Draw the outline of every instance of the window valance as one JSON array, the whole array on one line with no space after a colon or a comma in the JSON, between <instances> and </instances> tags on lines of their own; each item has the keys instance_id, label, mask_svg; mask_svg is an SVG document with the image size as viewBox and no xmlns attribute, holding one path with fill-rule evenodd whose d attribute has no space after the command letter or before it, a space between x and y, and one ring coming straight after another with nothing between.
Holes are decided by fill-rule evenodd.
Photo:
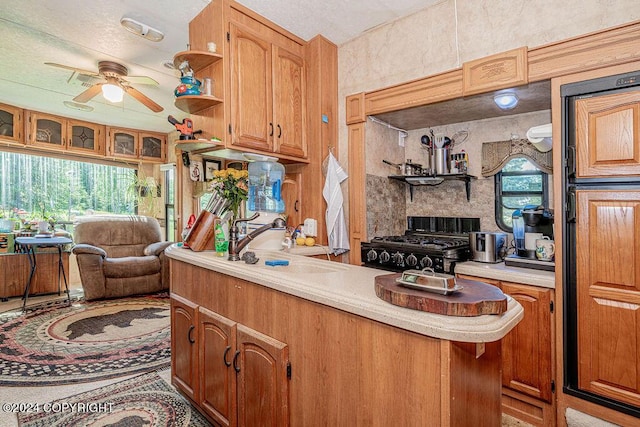
<instances>
[{"instance_id":1,"label":"window valance","mask_svg":"<svg viewBox=\"0 0 640 427\"><path fill-rule=\"evenodd\" d=\"M510 159L521 157L525 157L538 167L541 171L549 174L553 174L552 159L552 150L544 153L539 151L526 139L512 139L505 141L485 142L482 146L482 176L492 176L499 172Z\"/></svg>"}]
</instances>

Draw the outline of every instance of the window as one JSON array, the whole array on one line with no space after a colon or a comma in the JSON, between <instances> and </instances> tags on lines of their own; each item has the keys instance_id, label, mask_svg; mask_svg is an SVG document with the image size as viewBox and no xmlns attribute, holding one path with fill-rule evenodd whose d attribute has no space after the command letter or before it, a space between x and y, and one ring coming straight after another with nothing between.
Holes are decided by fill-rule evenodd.
<instances>
[{"instance_id":1,"label":"window","mask_svg":"<svg viewBox=\"0 0 640 427\"><path fill-rule=\"evenodd\" d=\"M76 215L83 215L89 213L103 213L132 214L136 212L136 200L132 184L136 182L137 170L130 168L15 153L0 152L0 214L7 216L16 216L24 220L49 218L60 224L70 224Z\"/></svg>"},{"instance_id":2,"label":"window","mask_svg":"<svg viewBox=\"0 0 640 427\"><path fill-rule=\"evenodd\" d=\"M525 158L514 158L507 163L500 172L495 175L495 182L496 204L495 214L496 222L501 229L508 232L512 232L512 215L515 210L520 209L527 205L541 205L548 208L548 181L547 174L540 171L535 165Z\"/></svg>"},{"instance_id":3,"label":"window","mask_svg":"<svg viewBox=\"0 0 640 427\"><path fill-rule=\"evenodd\" d=\"M171 165L165 168L161 167L164 173L166 194L165 197L165 216L166 220L165 237L167 241L176 241L176 228L177 222L175 216L175 165Z\"/></svg>"}]
</instances>

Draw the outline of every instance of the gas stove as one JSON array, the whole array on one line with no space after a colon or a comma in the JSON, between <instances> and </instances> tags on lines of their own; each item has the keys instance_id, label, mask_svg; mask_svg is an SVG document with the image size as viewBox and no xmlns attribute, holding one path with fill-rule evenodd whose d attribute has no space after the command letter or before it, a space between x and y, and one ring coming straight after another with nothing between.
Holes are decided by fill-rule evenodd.
<instances>
[{"instance_id":1,"label":"gas stove","mask_svg":"<svg viewBox=\"0 0 640 427\"><path fill-rule=\"evenodd\" d=\"M470 247L468 233L472 231L479 231L480 227L479 218L423 217L407 217L408 228L403 235L375 237L369 242L362 242L361 247L361 257L365 266L398 272L410 269L416 269L431 268L436 272L453 274L456 262L465 261L470 258Z\"/></svg>"}]
</instances>

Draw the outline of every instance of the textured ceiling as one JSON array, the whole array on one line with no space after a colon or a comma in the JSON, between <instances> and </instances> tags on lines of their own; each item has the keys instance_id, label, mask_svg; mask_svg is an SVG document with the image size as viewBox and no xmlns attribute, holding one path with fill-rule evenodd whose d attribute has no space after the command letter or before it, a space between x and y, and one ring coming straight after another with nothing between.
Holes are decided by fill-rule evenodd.
<instances>
[{"instance_id":1,"label":"textured ceiling","mask_svg":"<svg viewBox=\"0 0 640 427\"><path fill-rule=\"evenodd\" d=\"M188 22L209 4L209 0L136 0L102 1L64 0L1 0L0 5L0 102L31 109L99 123L168 132L174 128L165 120L169 113L180 119L186 115L173 107L173 90L178 83L176 71L163 67L162 63L173 58L173 54L186 49L188 38ZM320 2L305 0L240 0L239 2L304 39L309 39L320 33L338 45L370 28L406 15L428 6L440 0L327 0ZM103 59L123 63L129 70L129 75L146 75L160 82L159 87L134 85L138 89L163 107L164 111L155 114L127 94L120 104L109 104L99 95L86 103L95 109L90 113L64 107L63 101L70 101L84 89L69 71L45 65L47 61L87 70L97 70L97 63ZM163 32L166 36L162 42L155 43L125 31L118 22L125 16L140 21Z\"/></svg>"}]
</instances>

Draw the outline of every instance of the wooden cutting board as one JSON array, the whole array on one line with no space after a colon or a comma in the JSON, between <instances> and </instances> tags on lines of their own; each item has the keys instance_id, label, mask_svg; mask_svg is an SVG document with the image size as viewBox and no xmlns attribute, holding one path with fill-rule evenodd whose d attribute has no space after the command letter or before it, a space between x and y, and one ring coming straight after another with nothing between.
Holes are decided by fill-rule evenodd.
<instances>
[{"instance_id":1,"label":"wooden cutting board","mask_svg":"<svg viewBox=\"0 0 640 427\"><path fill-rule=\"evenodd\" d=\"M507 309L507 296L497 287L481 282L457 278L456 281L458 286L463 286L462 290L445 296L436 293L408 288L401 285L395 280L403 276L399 273L379 276L375 278L375 292L378 297L394 305L437 314L466 317L476 316L488 314L503 314Z\"/></svg>"}]
</instances>

